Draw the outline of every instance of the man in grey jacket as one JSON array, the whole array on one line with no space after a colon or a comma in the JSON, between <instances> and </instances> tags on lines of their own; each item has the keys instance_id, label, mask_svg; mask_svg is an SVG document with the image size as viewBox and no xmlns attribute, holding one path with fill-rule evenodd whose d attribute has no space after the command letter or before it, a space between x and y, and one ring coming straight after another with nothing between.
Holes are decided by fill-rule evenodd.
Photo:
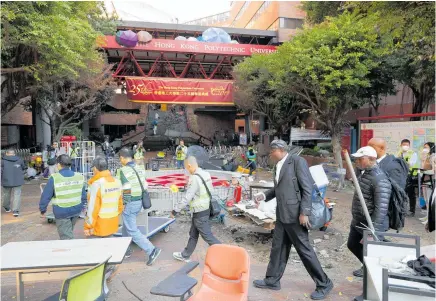
<instances>
[{"instance_id":1,"label":"man in grey jacket","mask_svg":"<svg viewBox=\"0 0 436 301\"><path fill-rule=\"evenodd\" d=\"M16 156L14 150L7 150L5 155L1 161L1 181L3 188L3 193L2 197L3 201L3 207L6 212L11 212L11 200L13 197L12 207L13 215L17 218L19 216L21 200L21 189L24 182L24 171L26 167L23 161L20 157Z\"/></svg>"},{"instance_id":2,"label":"man in grey jacket","mask_svg":"<svg viewBox=\"0 0 436 301\"><path fill-rule=\"evenodd\" d=\"M254 195L256 202L264 200L267 202L275 197L277 201L276 216L276 221L269 264L267 269L266 276L263 280L254 280L254 286L259 288L277 290L281 290L280 280L284 274L292 245L294 246L311 278L315 281L316 286L316 290L311 294L311 298L315 300L323 300L333 288L333 283L324 272L318 259L312 247L309 242L308 229L310 228L309 217L311 213L312 201L312 191L315 185L306 162L304 159L298 156L289 155L286 150L286 143L281 140L275 140L271 142L270 158L277 163L274 168L274 187L264 194L261 193Z\"/></svg>"},{"instance_id":3,"label":"man in grey jacket","mask_svg":"<svg viewBox=\"0 0 436 301\"><path fill-rule=\"evenodd\" d=\"M185 195L180 203L176 204L172 214L174 218L188 203L192 214L192 222L189 234L189 240L187 245L183 252L177 252L173 253L173 257L178 260L188 262L190 261L190 257L195 249L200 235L209 245L220 244L220 242L212 233L209 221L210 213L210 198L209 193L213 193L213 188L210 174L199 167L196 158L191 156L184 160L185 169L191 174L188 184L188 188ZM203 180L206 183L207 187L203 184Z\"/></svg>"}]
</instances>

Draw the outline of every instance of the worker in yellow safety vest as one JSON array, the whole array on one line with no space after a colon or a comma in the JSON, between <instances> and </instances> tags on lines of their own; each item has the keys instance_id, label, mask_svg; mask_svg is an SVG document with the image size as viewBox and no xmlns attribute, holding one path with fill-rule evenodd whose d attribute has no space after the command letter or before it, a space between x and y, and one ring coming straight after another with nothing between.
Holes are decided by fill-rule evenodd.
<instances>
[{"instance_id":1,"label":"worker in yellow safety vest","mask_svg":"<svg viewBox=\"0 0 436 301\"><path fill-rule=\"evenodd\" d=\"M122 191L122 185L119 179L113 178L108 168L108 164L105 158L101 157L96 157L92 164L92 170L94 175L88 182L89 185L87 213L84 225L84 230L85 236L110 237L118 231L119 217L123 210Z\"/></svg>"},{"instance_id":2,"label":"worker in yellow safety vest","mask_svg":"<svg viewBox=\"0 0 436 301\"><path fill-rule=\"evenodd\" d=\"M80 158L77 157L79 157L80 149L76 143L72 142L71 145L69 152L70 157L72 161L72 165L71 168L74 172L80 172Z\"/></svg>"},{"instance_id":3,"label":"worker in yellow safety vest","mask_svg":"<svg viewBox=\"0 0 436 301\"><path fill-rule=\"evenodd\" d=\"M122 215L123 220L122 235L125 237L132 237L133 242L137 244L148 256L147 265L152 265L161 252L160 248L156 247L148 240L146 236L142 234L138 228L136 220L137 216L142 210L142 199L143 189L147 191L146 173L144 166L135 164L132 157L132 153L131 149L124 147L119 152L120 162L122 166L117 172L117 176L121 181L123 192L123 201L124 207ZM131 252L129 250L126 256L130 256Z\"/></svg>"},{"instance_id":4,"label":"worker in yellow safety vest","mask_svg":"<svg viewBox=\"0 0 436 301\"><path fill-rule=\"evenodd\" d=\"M186 159L187 153L187 148L184 144L184 140L180 140L179 145L176 149L176 153L177 167L178 169L182 169L184 165L184 160Z\"/></svg>"},{"instance_id":5,"label":"worker in yellow safety vest","mask_svg":"<svg viewBox=\"0 0 436 301\"><path fill-rule=\"evenodd\" d=\"M173 253L173 257L177 260L188 262L196 247L200 235L209 245L220 244L221 242L213 235L209 221L210 215L210 209L211 197L213 193L213 188L211 176L208 172L200 168L195 157L189 156L184 162L185 169L189 172L190 176L186 193L180 202L175 204L171 216L174 217L178 215L180 211L188 205L192 214L192 219L191 228L189 232L189 239L187 245L183 251Z\"/></svg>"},{"instance_id":6,"label":"worker in yellow safety vest","mask_svg":"<svg viewBox=\"0 0 436 301\"><path fill-rule=\"evenodd\" d=\"M409 166L410 171L407 179L406 186L405 190L409 198L409 202L410 208L409 216L414 216L416 208L416 194L415 190L418 185L418 169L419 165L417 153L410 149L410 140L404 138L401 142L401 150L398 152L397 157L402 158L406 161Z\"/></svg>"},{"instance_id":7,"label":"worker in yellow safety vest","mask_svg":"<svg viewBox=\"0 0 436 301\"><path fill-rule=\"evenodd\" d=\"M134 157L136 164L143 165L144 163L144 158L145 150L143 146L143 142L141 141L139 141L137 145L136 147L135 145L134 156Z\"/></svg>"},{"instance_id":8,"label":"worker in yellow safety vest","mask_svg":"<svg viewBox=\"0 0 436 301\"><path fill-rule=\"evenodd\" d=\"M76 173L71 170L71 159L68 155L64 154L57 157L57 167L59 172L51 175L46 186L45 187L41 196L39 207L41 213L41 217L45 219L45 215L48 205L51 200L53 207L53 213L56 220L57 229L61 240L70 239L74 239L73 230L76 223L82 210L86 204L86 194L84 184L84 177L80 173Z\"/></svg>"}]
</instances>

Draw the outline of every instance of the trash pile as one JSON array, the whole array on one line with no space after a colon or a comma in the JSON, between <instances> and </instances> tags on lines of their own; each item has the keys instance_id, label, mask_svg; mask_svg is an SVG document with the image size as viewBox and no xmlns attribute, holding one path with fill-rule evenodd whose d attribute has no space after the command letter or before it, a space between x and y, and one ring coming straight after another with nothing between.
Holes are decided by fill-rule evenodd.
<instances>
[{"instance_id":1,"label":"trash pile","mask_svg":"<svg viewBox=\"0 0 436 301\"><path fill-rule=\"evenodd\" d=\"M232 40L229 34L220 28L209 28L203 32L201 36L195 37L191 37L177 36L174 40L183 41L205 42L216 43L225 43L238 44L237 40ZM123 31L117 31L115 38L117 43L122 46L127 47L133 47L150 42L153 38L152 34L146 31L140 31L136 33L131 30L127 30Z\"/></svg>"}]
</instances>

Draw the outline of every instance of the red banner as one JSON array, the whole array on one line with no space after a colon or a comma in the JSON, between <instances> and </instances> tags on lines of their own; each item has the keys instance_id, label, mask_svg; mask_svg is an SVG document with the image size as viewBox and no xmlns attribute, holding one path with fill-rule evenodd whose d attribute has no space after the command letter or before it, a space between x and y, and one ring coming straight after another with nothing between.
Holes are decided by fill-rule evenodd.
<instances>
[{"instance_id":1,"label":"red banner","mask_svg":"<svg viewBox=\"0 0 436 301\"><path fill-rule=\"evenodd\" d=\"M128 100L135 102L154 103L185 104L223 105L234 105L233 100L233 82L221 80L170 79L162 78L126 77L127 93Z\"/></svg>"},{"instance_id":2,"label":"red banner","mask_svg":"<svg viewBox=\"0 0 436 301\"><path fill-rule=\"evenodd\" d=\"M266 54L276 52L276 46L264 45L238 44L212 43L189 41L172 40L162 39L154 39L146 44L138 44L137 46L130 48L119 45L116 41L114 36L106 36L106 44L102 46L102 48L109 49L126 49L138 51L149 51L186 53L199 54L213 54L237 56L250 56L255 53Z\"/></svg>"}]
</instances>

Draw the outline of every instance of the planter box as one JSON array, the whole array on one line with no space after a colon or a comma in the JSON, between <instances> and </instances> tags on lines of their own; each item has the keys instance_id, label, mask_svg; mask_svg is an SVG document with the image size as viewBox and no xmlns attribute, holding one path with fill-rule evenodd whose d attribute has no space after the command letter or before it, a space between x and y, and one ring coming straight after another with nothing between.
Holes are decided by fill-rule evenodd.
<instances>
[{"instance_id":1,"label":"planter box","mask_svg":"<svg viewBox=\"0 0 436 301\"><path fill-rule=\"evenodd\" d=\"M332 159L330 158L318 157L303 155L300 157L303 157L307 162L309 167L316 165L321 165L319 164L325 163L332 162ZM351 175L348 169L345 161L343 159L343 166L346 170L346 174L345 179L351 179Z\"/></svg>"}]
</instances>

